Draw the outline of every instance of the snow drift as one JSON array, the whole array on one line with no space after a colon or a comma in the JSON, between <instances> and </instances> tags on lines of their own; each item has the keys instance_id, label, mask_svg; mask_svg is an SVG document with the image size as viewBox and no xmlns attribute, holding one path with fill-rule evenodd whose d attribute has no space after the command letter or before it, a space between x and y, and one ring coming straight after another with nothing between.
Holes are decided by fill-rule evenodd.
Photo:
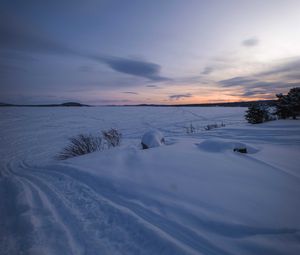
<instances>
[{"instance_id":1,"label":"snow drift","mask_svg":"<svg viewBox=\"0 0 300 255\"><path fill-rule=\"evenodd\" d=\"M152 130L145 133L144 134L142 137L142 141L141 142L143 149L153 148L158 147L164 144L165 142L165 140L162 133L156 130Z\"/></svg>"}]
</instances>

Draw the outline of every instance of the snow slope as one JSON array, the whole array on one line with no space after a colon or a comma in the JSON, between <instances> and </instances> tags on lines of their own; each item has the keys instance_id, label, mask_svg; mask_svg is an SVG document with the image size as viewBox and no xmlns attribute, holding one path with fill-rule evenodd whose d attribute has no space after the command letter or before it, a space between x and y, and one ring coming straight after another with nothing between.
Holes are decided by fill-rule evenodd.
<instances>
[{"instance_id":1,"label":"snow slope","mask_svg":"<svg viewBox=\"0 0 300 255\"><path fill-rule=\"evenodd\" d=\"M244 108L146 108L99 107L63 109L13 108L0 109L1 123L0 222L0 254L300 254L300 175L298 163L300 152L300 124L298 120L276 121L258 125L248 125L243 120ZM52 158L66 143L69 136L83 132L94 133L114 126L122 131L125 138L121 147L95 153L63 161L57 161ZM140 150L140 136L149 128L155 128L164 133L168 145L146 150ZM227 126L209 131L202 131L202 126L224 122ZM240 154L232 151L235 146L247 146L249 154ZM185 127L191 124L198 127L196 134L186 134Z\"/></svg>"}]
</instances>

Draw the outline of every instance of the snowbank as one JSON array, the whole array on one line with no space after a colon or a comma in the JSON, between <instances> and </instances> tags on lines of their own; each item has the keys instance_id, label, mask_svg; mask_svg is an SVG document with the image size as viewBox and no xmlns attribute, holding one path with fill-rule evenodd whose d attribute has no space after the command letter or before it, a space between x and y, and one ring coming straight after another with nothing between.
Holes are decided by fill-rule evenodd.
<instances>
[{"instance_id":1,"label":"snowbank","mask_svg":"<svg viewBox=\"0 0 300 255\"><path fill-rule=\"evenodd\" d=\"M260 150L253 146L247 145L249 144L234 141L230 140L220 139L212 138L214 139L207 139L204 141L195 145L199 146L197 147L200 149L204 151L211 152L223 152L228 150L232 151L236 148L245 148L247 149L247 153L254 154L252 153L256 153Z\"/></svg>"},{"instance_id":2,"label":"snowbank","mask_svg":"<svg viewBox=\"0 0 300 255\"><path fill-rule=\"evenodd\" d=\"M145 133L144 134L142 137L141 143L144 150L145 149L152 148L161 146L162 145L165 143L165 140L162 133L156 130L152 130Z\"/></svg>"}]
</instances>

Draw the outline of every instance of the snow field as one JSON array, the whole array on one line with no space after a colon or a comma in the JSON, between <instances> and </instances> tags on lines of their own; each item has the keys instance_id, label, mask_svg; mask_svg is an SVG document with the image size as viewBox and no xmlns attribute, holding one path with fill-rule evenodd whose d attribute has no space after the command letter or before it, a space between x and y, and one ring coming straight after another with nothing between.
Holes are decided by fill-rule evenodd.
<instances>
[{"instance_id":1,"label":"snow field","mask_svg":"<svg viewBox=\"0 0 300 255\"><path fill-rule=\"evenodd\" d=\"M252 126L243 121L244 108L148 108L97 107L93 108L58 108L54 109L28 108L0 108L1 141L0 204L0 254L296 254L300 254L300 177L298 163L300 148L300 124L298 120L277 121ZM63 161L54 160L54 156L66 145L67 138L78 133L95 133L112 127L119 128L125 139L120 147L94 153ZM148 129L157 129L165 135L167 145L146 150L140 150L141 135ZM190 124L201 126L224 122L226 126L208 131L200 130L194 134L186 134L184 127ZM235 146L246 146L249 154L232 152Z\"/></svg>"}]
</instances>

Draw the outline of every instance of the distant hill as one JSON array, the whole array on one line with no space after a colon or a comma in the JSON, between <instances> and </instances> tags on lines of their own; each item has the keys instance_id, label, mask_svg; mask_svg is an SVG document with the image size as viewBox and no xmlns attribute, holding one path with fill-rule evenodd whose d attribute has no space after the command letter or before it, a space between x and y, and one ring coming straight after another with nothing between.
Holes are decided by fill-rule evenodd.
<instances>
[{"instance_id":1,"label":"distant hill","mask_svg":"<svg viewBox=\"0 0 300 255\"><path fill-rule=\"evenodd\" d=\"M76 102L65 102L67 103L57 104L47 104L31 105L22 105L14 104L0 103L0 107L2 106L6 106L23 107L89 107L90 105L83 104Z\"/></svg>"},{"instance_id":2,"label":"distant hill","mask_svg":"<svg viewBox=\"0 0 300 255\"><path fill-rule=\"evenodd\" d=\"M88 105L87 105L75 102L65 102L67 103L63 103L60 105L58 106L72 106L73 107L74 106L79 107L86 106L90 106Z\"/></svg>"},{"instance_id":3,"label":"distant hill","mask_svg":"<svg viewBox=\"0 0 300 255\"><path fill-rule=\"evenodd\" d=\"M13 105L5 103L1 103L0 101L0 106L13 106Z\"/></svg>"}]
</instances>

